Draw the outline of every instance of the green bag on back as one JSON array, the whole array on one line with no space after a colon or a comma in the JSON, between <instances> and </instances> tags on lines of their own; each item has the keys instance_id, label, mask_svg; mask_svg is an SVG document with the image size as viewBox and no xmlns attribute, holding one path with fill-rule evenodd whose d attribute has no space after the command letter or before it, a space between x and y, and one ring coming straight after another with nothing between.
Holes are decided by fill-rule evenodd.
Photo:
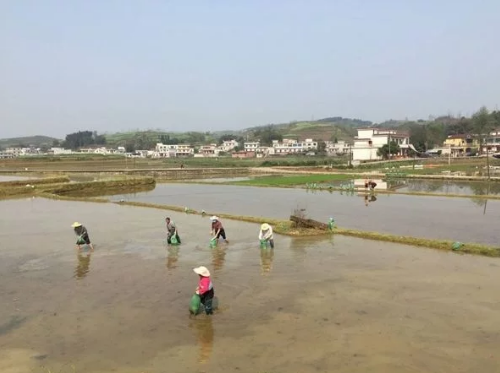
<instances>
[{"instance_id":1,"label":"green bag on back","mask_svg":"<svg viewBox=\"0 0 500 373\"><path fill-rule=\"evenodd\" d=\"M190 304L190 313L197 315L200 309L201 302L200 297L198 294L194 294L191 299Z\"/></svg>"},{"instance_id":2,"label":"green bag on back","mask_svg":"<svg viewBox=\"0 0 500 373\"><path fill-rule=\"evenodd\" d=\"M76 243L78 245L82 245L86 244L85 240L80 236L79 236Z\"/></svg>"}]
</instances>

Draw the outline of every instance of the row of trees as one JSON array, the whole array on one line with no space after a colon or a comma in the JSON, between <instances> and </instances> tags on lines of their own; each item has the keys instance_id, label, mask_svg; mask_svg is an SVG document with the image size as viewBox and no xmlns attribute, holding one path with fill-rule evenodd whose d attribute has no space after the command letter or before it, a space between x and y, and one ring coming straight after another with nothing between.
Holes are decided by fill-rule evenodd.
<instances>
[{"instance_id":1,"label":"row of trees","mask_svg":"<svg viewBox=\"0 0 500 373\"><path fill-rule=\"evenodd\" d=\"M437 118L434 120L426 122L422 121L416 122L409 122L400 126L399 128L409 130L410 134L410 141L418 151L424 151L431 149L437 146L441 146L443 142L449 135L470 134L474 134L479 135L480 142L482 143L486 135L496 128L500 128L500 111L495 111L489 112L487 108L482 107L469 118L465 117L455 118L449 116Z\"/></svg>"},{"instance_id":2,"label":"row of trees","mask_svg":"<svg viewBox=\"0 0 500 373\"><path fill-rule=\"evenodd\" d=\"M82 147L86 147L96 145L106 145L106 139L104 135L98 135L96 131L79 131L74 133L68 134L65 139L60 145L59 142L54 141L54 146L62 146L69 149L77 149Z\"/></svg>"}]
</instances>

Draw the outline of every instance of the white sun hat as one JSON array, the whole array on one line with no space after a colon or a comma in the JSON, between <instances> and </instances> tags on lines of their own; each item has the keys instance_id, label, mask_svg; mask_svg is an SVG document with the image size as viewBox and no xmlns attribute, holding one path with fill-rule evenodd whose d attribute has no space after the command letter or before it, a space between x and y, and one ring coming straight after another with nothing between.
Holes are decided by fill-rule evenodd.
<instances>
[{"instance_id":1,"label":"white sun hat","mask_svg":"<svg viewBox=\"0 0 500 373\"><path fill-rule=\"evenodd\" d=\"M206 267L202 266L198 267L193 269L193 270L195 273L204 277L210 277L210 273L208 269Z\"/></svg>"},{"instance_id":2,"label":"white sun hat","mask_svg":"<svg viewBox=\"0 0 500 373\"><path fill-rule=\"evenodd\" d=\"M217 221L220 219L216 216L213 216L209 219L212 221Z\"/></svg>"}]
</instances>

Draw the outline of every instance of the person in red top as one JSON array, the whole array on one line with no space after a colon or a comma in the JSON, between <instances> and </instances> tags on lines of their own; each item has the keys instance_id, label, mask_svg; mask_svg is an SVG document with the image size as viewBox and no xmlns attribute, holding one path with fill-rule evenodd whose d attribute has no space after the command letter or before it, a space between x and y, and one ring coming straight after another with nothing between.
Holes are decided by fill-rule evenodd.
<instances>
[{"instance_id":1,"label":"person in red top","mask_svg":"<svg viewBox=\"0 0 500 373\"><path fill-rule=\"evenodd\" d=\"M225 241L227 243L229 243L226 237L225 231L223 226L218 217L214 216L213 215L210 219L212 223L211 228L211 234L218 240L221 236Z\"/></svg>"},{"instance_id":2,"label":"person in red top","mask_svg":"<svg viewBox=\"0 0 500 373\"><path fill-rule=\"evenodd\" d=\"M193 269L194 272L199 275L199 282L197 287L196 292L200 297L201 304L205 305L204 306L205 312L208 315L214 314L213 313L212 305L214 296L214 290L213 285L211 281L210 274L209 270L203 266L201 266Z\"/></svg>"}]
</instances>

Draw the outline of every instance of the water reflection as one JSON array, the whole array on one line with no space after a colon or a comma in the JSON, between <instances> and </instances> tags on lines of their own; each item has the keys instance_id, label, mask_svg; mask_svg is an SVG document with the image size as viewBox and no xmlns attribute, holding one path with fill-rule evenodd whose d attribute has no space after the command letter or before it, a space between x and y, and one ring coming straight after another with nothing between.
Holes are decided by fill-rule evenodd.
<instances>
[{"instance_id":1,"label":"water reflection","mask_svg":"<svg viewBox=\"0 0 500 373\"><path fill-rule=\"evenodd\" d=\"M496 195L500 194L500 183L493 183L473 181L471 182L427 180L400 180L396 181L388 181L388 185L389 189L404 192L421 192L434 193L451 194L474 195Z\"/></svg>"},{"instance_id":2,"label":"water reflection","mask_svg":"<svg viewBox=\"0 0 500 373\"><path fill-rule=\"evenodd\" d=\"M365 205L367 208L369 205L369 203L373 203L373 202L377 201L377 199L375 195L373 194L369 195L365 195L364 197Z\"/></svg>"},{"instance_id":3,"label":"water reflection","mask_svg":"<svg viewBox=\"0 0 500 373\"><path fill-rule=\"evenodd\" d=\"M212 265L214 269L214 277L216 277L219 272L223 269L225 261L226 251L226 247L223 247L217 246L211 249L212 261Z\"/></svg>"},{"instance_id":4,"label":"water reflection","mask_svg":"<svg viewBox=\"0 0 500 373\"><path fill-rule=\"evenodd\" d=\"M210 359L213 347L215 331L213 325L213 321L212 317L200 317L198 318L192 318L191 317L189 327L195 331L199 348L198 362L201 364L207 363Z\"/></svg>"},{"instance_id":5,"label":"water reflection","mask_svg":"<svg viewBox=\"0 0 500 373\"><path fill-rule=\"evenodd\" d=\"M167 269L171 271L172 270L176 268L177 268L177 264L179 256L179 246L175 245L169 245L167 248L167 260L166 265Z\"/></svg>"},{"instance_id":6,"label":"water reflection","mask_svg":"<svg viewBox=\"0 0 500 373\"><path fill-rule=\"evenodd\" d=\"M87 251L89 252L78 251L77 256L77 260L78 262L75 271L75 276L77 279L81 279L85 278L90 270L91 251Z\"/></svg>"},{"instance_id":7,"label":"water reflection","mask_svg":"<svg viewBox=\"0 0 500 373\"><path fill-rule=\"evenodd\" d=\"M268 275L271 272L273 263L274 255L274 249L267 247L265 248L261 248L260 250L261 266L261 274L264 276Z\"/></svg>"}]
</instances>

